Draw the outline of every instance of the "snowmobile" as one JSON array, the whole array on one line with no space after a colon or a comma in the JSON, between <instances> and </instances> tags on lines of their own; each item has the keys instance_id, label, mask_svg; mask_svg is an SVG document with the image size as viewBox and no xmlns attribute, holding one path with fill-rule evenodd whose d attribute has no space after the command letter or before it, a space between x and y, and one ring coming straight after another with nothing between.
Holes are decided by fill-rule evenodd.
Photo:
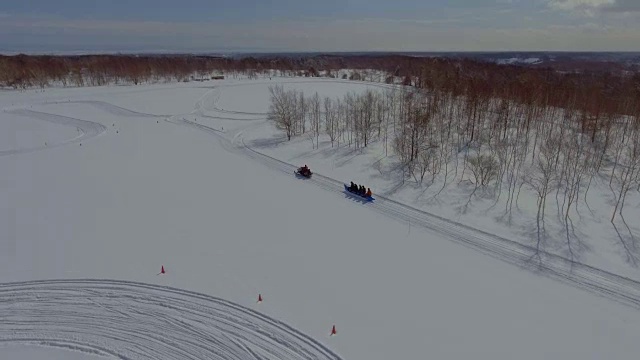
<instances>
[{"instance_id":1,"label":"snowmobile","mask_svg":"<svg viewBox=\"0 0 640 360\"><path fill-rule=\"evenodd\" d=\"M297 169L294 173L294 174L307 178L311 178L312 174L311 170L305 165L304 167L301 167Z\"/></svg>"},{"instance_id":2,"label":"snowmobile","mask_svg":"<svg viewBox=\"0 0 640 360\"><path fill-rule=\"evenodd\" d=\"M343 184L344 186L345 191L346 191L351 194L355 195L367 201L372 201L376 199L372 197L372 196L365 193L365 194L355 191L348 185L347 184Z\"/></svg>"}]
</instances>

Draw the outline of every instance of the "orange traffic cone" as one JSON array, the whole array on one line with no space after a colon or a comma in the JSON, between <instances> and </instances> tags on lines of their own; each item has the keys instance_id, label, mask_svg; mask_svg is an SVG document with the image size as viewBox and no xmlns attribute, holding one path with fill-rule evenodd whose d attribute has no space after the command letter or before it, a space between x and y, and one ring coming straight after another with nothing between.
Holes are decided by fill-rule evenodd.
<instances>
[{"instance_id":1,"label":"orange traffic cone","mask_svg":"<svg viewBox=\"0 0 640 360\"><path fill-rule=\"evenodd\" d=\"M330 336L336 335L337 333L335 325L333 325Z\"/></svg>"}]
</instances>

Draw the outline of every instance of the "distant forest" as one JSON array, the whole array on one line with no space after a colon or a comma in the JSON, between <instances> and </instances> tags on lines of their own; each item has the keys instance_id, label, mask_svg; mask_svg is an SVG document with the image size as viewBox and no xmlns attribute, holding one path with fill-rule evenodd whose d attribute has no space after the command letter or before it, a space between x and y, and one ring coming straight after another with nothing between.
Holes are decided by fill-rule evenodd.
<instances>
[{"instance_id":1,"label":"distant forest","mask_svg":"<svg viewBox=\"0 0 640 360\"><path fill-rule=\"evenodd\" d=\"M395 82L399 77L403 85L472 98L498 98L527 104L540 103L550 106L573 109L584 115L584 120L605 118L609 115L637 115L640 111L640 73L611 62L600 62L598 68L577 61L574 71L568 71L566 62L561 70L552 68L497 64L479 60L439 57L418 57L399 55L347 55L281 56L232 58L208 56L180 55L116 55L48 56L17 55L13 56L0 56L0 87L17 89L42 88L53 86L98 86L110 84L136 84L181 81L188 81L192 76L205 78L215 74L244 74L251 77L266 76L274 69L286 76L322 76L334 77L337 70L343 69L364 70L376 70L386 74L384 78L386 82ZM589 120L589 127L599 128L598 120ZM351 80L362 80L357 75Z\"/></svg>"},{"instance_id":2,"label":"distant forest","mask_svg":"<svg viewBox=\"0 0 640 360\"><path fill-rule=\"evenodd\" d=\"M192 76L210 79L212 74L244 74L250 77L267 76L275 69L285 76L322 76L334 77L337 70L343 69L364 70L375 70L385 73L384 81L395 82L400 78L403 85L470 98L497 98L527 104L535 103L562 108L570 108L584 115L585 126L595 131L604 124L597 119L607 118L611 115L626 115L637 116L640 112L640 73L609 62L600 62L600 66L594 70L593 64L585 68L584 63L576 63L576 69L569 71L565 62L562 70L546 67L535 67L515 65L504 65L478 60L438 57L418 57L398 55L345 55L283 56L231 58L223 57L184 55L116 55L48 56L17 55L13 56L0 56L0 87L17 89L42 88L53 86L98 86L110 84L136 84L181 81L188 81ZM351 80L362 80L357 74Z\"/></svg>"}]
</instances>

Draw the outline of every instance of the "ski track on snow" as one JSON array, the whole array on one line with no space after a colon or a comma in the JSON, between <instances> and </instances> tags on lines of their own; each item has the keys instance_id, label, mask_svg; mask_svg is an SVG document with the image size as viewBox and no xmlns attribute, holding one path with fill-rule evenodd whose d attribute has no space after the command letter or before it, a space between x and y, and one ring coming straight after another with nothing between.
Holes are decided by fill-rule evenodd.
<instances>
[{"instance_id":1,"label":"ski track on snow","mask_svg":"<svg viewBox=\"0 0 640 360\"><path fill-rule=\"evenodd\" d=\"M95 100L74 100L70 101L64 101L48 102L44 105L59 104L84 104L89 105L113 115L125 117L132 117L155 118L161 118L170 116L172 115L157 115L140 112L135 111L118 106L107 102Z\"/></svg>"},{"instance_id":2,"label":"ski track on snow","mask_svg":"<svg viewBox=\"0 0 640 360\"><path fill-rule=\"evenodd\" d=\"M122 359L223 359L228 360L273 359L286 360L291 359L340 360L339 356L318 342L283 323L250 309L225 300L193 292L163 286L115 280L78 279L74 280L47 280L0 284L0 344L18 343L59 347Z\"/></svg>"},{"instance_id":3,"label":"ski track on snow","mask_svg":"<svg viewBox=\"0 0 640 360\"><path fill-rule=\"evenodd\" d=\"M342 83L352 85L356 84L385 89L394 89L406 92L411 91L415 91L415 88L406 88L403 86L389 84L368 82L364 81L345 80L335 79L319 80L293 81L278 81L277 84L307 84L330 83ZM218 113L230 115L241 115L255 117L250 119L244 118L231 118L208 116L203 113L202 105L203 99L198 101L197 108L201 116L216 119L243 121L248 121L265 120L268 114L266 113L247 112L221 109L214 105L209 109ZM249 86L274 84L274 82L268 81L260 81L256 82L222 85L210 87L214 90L224 89L222 88Z\"/></svg>"},{"instance_id":4,"label":"ski track on snow","mask_svg":"<svg viewBox=\"0 0 640 360\"><path fill-rule=\"evenodd\" d=\"M99 123L58 115L24 109L14 109L6 112L10 114L28 117L34 119L45 121L65 126L69 126L77 128L81 134L74 138L64 141L46 145L35 147L12 149L0 151L0 156L12 155L28 153L36 151L68 145L74 143L78 143L84 140L100 135L106 131L106 127Z\"/></svg>"}]
</instances>

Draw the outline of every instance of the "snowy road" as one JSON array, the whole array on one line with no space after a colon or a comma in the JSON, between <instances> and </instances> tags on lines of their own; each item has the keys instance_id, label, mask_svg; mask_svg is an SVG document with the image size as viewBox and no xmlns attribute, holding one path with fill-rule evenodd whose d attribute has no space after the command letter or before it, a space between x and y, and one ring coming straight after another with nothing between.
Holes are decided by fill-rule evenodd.
<instances>
[{"instance_id":1,"label":"snowy road","mask_svg":"<svg viewBox=\"0 0 640 360\"><path fill-rule=\"evenodd\" d=\"M27 343L66 348L123 359L281 359L341 359L337 355L319 343L282 323L252 310L224 300L192 292L154 285L112 280L52 280L2 284L0 290L0 343Z\"/></svg>"}]
</instances>

